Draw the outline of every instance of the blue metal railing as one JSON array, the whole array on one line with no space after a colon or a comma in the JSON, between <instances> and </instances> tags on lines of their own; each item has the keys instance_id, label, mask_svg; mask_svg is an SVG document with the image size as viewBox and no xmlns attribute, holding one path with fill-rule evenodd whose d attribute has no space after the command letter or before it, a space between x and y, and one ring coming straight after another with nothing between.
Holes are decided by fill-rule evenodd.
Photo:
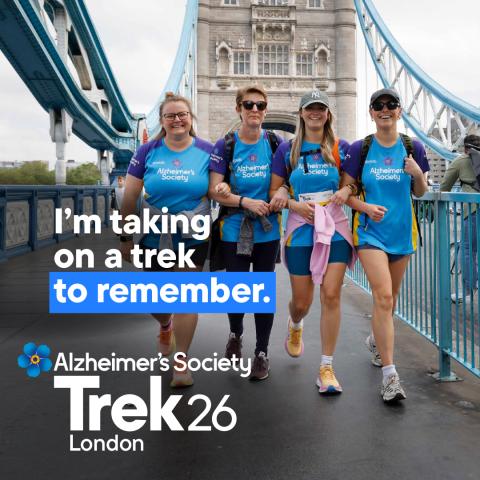
<instances>
[{"instance_id":1,"label":"blue metal railing","mask_svg":"<svg viewBox=\"0 0 480 480\"><path fill-rule=\"evenodd\" d=\"M0 186L0 261L5 261L10 257L18 255L70 238L74 235L71 223L65 225L63 234L55 234L55 208L68 207L72 209L73 214L96 214L101 217L105 225L109 225L109 215L111 188L106 186Z\"/></svg>"},{"instance_id":2,"label":"blue metal railing","mask_svg":"<svg viewBox=\"0 0 480 480\"><path fill-rule=\"evenodd\" d=\"M480 216L475 212L480 206L480 195L461 193L427 193L420 199L415 199L415 206L419 220L419 226L423 241L411 259L404 278L396 306L396 315L437 346L439 353L439 379L446 380L452 378L450 359L454 358L474 374L480 377L480 323L479 319L480 303L477 287L477 280L480 240ZM348 274L353 281L370 293L370 289L361 265L358 261L354 271Z\"/></svg>"}]
</instances>

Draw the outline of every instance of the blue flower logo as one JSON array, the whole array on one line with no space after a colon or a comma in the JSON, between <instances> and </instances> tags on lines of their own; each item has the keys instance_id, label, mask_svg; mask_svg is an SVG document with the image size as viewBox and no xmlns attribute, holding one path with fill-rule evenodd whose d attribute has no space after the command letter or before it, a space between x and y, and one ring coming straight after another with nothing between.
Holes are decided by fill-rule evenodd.
<instances>
[{"instance_id":1,"label":"blue flower logo","mask_svg":"<svg viewBox=\"0 0 480 480\"><path fill-rule=\"evenodd\" d=\"M41 345L37 348L36 343L31 342L24 345L23 351L24 353L18 356L17 360L19 367L27 369L26 374L31 377L38 377L42 371L47 372L52 368L52 361L48 358L51 352L50 348L46 345Z\"/></svg>"}]
</instances>

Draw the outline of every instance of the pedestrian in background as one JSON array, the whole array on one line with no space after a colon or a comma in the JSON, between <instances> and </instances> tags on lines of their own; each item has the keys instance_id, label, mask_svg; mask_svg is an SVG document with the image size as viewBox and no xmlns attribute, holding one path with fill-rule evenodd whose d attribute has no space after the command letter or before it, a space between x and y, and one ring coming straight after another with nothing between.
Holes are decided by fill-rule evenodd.
<instances>
[{"instance_id":1,"label":"pedestrian in background","mask_svg":"<svg viewBox=\"0 0 480 480\"><path fill-rule=\"evenodd\" d=\"M462 260L462 277L463 291L457 294L452 292L452 302L462 302L464 299L472 301L474 293L478 290L478 246L477 231L478 227L477 208L477 203L471 203L469 204L464 204L463 213L463 235L461 239L461 247L458 251L456 260ZM449 192L458 180L460 183L462 192L480 194L480 187L477 176L474 169L474 162L480 163L480 136L476 135L467 135L464 140L464 153L450 163L440 186L440 191L445 192Z\"/></svg>"}]
</instances>

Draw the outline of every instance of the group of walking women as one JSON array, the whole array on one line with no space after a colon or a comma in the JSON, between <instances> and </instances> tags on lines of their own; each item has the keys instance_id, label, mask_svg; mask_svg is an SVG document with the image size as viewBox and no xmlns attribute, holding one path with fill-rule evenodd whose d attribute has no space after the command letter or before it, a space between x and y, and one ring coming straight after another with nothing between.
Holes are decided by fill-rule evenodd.
<instances>
[{"instance_id":1,"label":"group of walking women","mask_svg":"<svg viewBox=\"0 0 480 480\"><path fill-rule=\"evenodd\" d=\"M316 284L320 285L321 316L320 320L321 360L316 384L320 393L341 393L342 388L334 373L333 358L339 332L341 290L347 266L352 267L358 257L365 271L373 293L372 331L366 341L372 355L372 363L383 368L381 395L386 403L406 398L393 362L394 338L393 313L402 278L411 255L416 250L418 234L411 195L422 196L427 189L426 173L429 169L424 148L420 143L398 133L397 124L401 114L400 98L394 90L382 89L371 96L369 111L376 128L375 134L350 144L335 136L329 98L323 91L310 91L301 98L295 137L289 142L262 128L268 105L267 93L260 86L251 86L237 91L235 108L241 122L238 130L212 144L196 136L193 126L194 116L190 102L184 97L168 94L159 109L161 132L156 138L140 147L132 159L128 171L122 208L122 217L135 213L138 198L144 188L144 208L160 209L166 206L170 213L209 212L211 199L222 205L218 222L220 238L219 248L227 271L241 272L254 271L273 272L279 251L290 276L291 296L284 349L292 357L300 357L304 352L303 324L312 303ZM167 356L175 350L187 354L195 331L198 314L153 314L160 324L158 343L160 352ZM265 380L269 375L269 340L274 318L273 314L255 313L256 343L251 380ZM230 328L225 355L229 359L242 358L243 313L228 314ZM193 258L197 270L201 271L207 258L208 242L171 234L171 245L175 250L180 242L195 250ZM174 368L171 387L192 386L193 380L190 371ZM148 234L140 240L142 249L159 249L159 235ZM134 238L123 234L120 238L123 256L128 259ZM345 203L354 210L353 233L342 207ZM289 212L285 231L282 238L281 211L287 207ZM159 175L165 169L182 170L180 175ZM150 270L163 270L157 263Z\"/></svg>"}]
</instances>

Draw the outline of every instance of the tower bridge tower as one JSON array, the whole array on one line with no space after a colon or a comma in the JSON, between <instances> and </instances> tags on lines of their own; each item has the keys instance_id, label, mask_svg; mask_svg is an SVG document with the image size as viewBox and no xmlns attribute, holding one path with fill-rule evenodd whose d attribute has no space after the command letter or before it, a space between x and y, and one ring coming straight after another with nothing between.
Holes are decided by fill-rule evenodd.
<instances>
[{"instance_id":1,"label":"tower bridge tower","mask_svg":"<svg viewBox=\"0 0 480 480\"><path fill-rule=\"evenodd\" d=\"M235 94L237 89L252 84L260 84L267 90L269 97L269 107L265 127L293 132L300 98L307 90L320 89L329 95L336 120L336 131L339 136L352 142L356 136L356 81L355 10L352 0L199 0L197 56L197 110L199 135L213 141L240 124L235 109Z\"/></svg>"}]
</instances>

